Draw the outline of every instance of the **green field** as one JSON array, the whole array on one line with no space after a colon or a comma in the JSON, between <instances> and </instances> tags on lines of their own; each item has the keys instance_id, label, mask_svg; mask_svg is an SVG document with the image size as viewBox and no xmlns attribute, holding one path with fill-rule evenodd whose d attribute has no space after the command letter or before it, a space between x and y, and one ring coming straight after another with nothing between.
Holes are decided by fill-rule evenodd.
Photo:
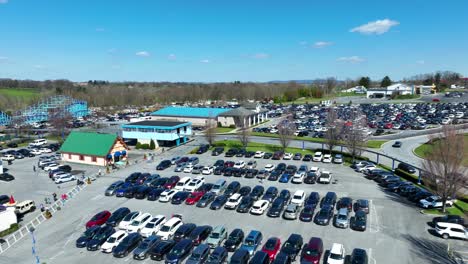
<instances>
[{"instance_id":1,"label":"green field","mask_svg":"<svg viewBox=\"0 0 468 264\"><path fill-rule=\"evenodd\" d=\"M427 214L442 215L446 215L446 214L455 215L464 216L468 214L468 203L463 202L461 201L457 201L456 203L455 201L455 206L450 207L446 207L446 213L444 214L440 209L428 209L422 211Z\"/></svg>"},{"instance_id":2,"label":"green field","mask_svg":"<svg viewBox=\"0 0 468 264\"><path fill-rule=\"evenodd\" d=\"M224 127L217 127L216 129L216 133L226 133L230 132L234 130L234 128Z\"/></svg>"},{"instance_id":3,"label":"green field","mask_svg":"<svg viewBox=\"0 0 468 264\"><path fill-rule=\"evenodd\" d=\"M422 158L424 158L429 154L427 153L431 153L435 145L440 143L439 139L432 144L426 143L414 149L414 153L418 156ZM464 137L464 155L463 164L464 166L468 166L468 134L465 134Z\"/></svg>"},{"instance_id":4,"label":"green field","mask_svg":"<svg viewBox=\"0 0 468 264\"><path fill-rule=\"evenodd\" d=\"M32 99L38 96L39 95L39 91L37 89L27 88L0 88L0 95L4 95L12 97L20 97L26 99Z\"/></svg>"},{"instance_id":5,"label":"green field","mask_svg":"<svg viewBox=\"0 0 468 264\"><path fill-rule=\"evenodd\" d=\"M307 141L307 142L324 143L325 141L326 140L322 138L302 137L293 136L292 140ZM369 140L367 143L367 147L370 148L379 148L386 142L388 141L384 140ZM279 138L278 134L265 133L259 132L252 132L251 135L253 136L268 137L275 138Z\"/></svg>"}]
</instances>

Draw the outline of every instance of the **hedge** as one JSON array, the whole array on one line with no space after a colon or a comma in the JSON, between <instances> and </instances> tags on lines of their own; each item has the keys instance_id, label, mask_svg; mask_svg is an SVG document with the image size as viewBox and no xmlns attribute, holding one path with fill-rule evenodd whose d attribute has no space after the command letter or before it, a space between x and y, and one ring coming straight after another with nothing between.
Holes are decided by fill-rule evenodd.
<instances>
[{"instance_id":1,"label":"hedge","mask_svg":"<svg viewBox=\"0 0 468 264\"><path fill-rule=\"evenodd\" d=\"M0 237L3 237L12 233L18 230L20 226L19 225L18 223L15 223L10 225L10 228L7 229L1 232L0 233Z\"/></svg>"}]
</instances>

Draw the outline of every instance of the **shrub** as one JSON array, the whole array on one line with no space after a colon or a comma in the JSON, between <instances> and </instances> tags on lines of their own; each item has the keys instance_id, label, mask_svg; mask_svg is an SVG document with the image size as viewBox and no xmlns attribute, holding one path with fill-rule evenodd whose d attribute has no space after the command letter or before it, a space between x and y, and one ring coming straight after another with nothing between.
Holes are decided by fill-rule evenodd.
<instances>
[{"instance_id":1,"label":"shrub","mask_svg":"<svg viewBox=\"0 0 468 264\"><path fill-rule=\"evenodd\" d=\"M152 138L149 145L149 149L152 150L153 150L157 147L155 147L155 143L153 139Z\"/></svg>"},{"instance_id":2,"label":"shrub","mask_svg":"<svg viewBox=\"0 0 468 264\"><path fill-rule=\"evenodd\" d=\"M9 228L1 232L0 233L0 237L3 237L12 233L18 230L20 227L18 223L13 223L15 224L11 224Z\"/></svg>"},{"instance_id":3,"label":"shrub","mask_svg":"<svg viewBox=\"0 0 468 264\"><path fill-rule=\"evenodd\" d=\"M137 141L135 149L136 148L137 149L141 149L141 144L142 143L138 142Z\"/></svg>"},{"instance_id":4,"label":"shrub","mask_svg":"<svg viewBox=\"0 0 468 264\"><path fill-rule=\"evenodd\" d=\"M233 128L233 129L237 127L234 125L230 125L229 128Z\"/></svg>"},{"instance_id":5,"label":"shrub","mask_svg":"<svg viewBox=\"0 0 468 264\"><path fill-rule=\"evenodd\" d=\"M222 123L221 122L217 122L217 126L218 128L222 127Z\"/></svg>"},{"instance_id":6,"label":"shrub","mask_svg":"<svg viewBox=\"0 0 468 264\"><path fill-rule=\"evenodd\" d=\"M150 149L150 145L146 143L147 144L143 144L141 145L142 149L143 149L145 150Z\"/></svg>"}]
</instances>

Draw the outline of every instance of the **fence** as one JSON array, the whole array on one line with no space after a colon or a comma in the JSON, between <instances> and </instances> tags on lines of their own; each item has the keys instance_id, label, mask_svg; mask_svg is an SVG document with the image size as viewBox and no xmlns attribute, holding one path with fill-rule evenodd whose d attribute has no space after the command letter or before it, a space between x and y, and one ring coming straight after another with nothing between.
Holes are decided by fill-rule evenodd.
<instances>
[{"instance_id":1,"label":"fence","mask_svg":"<svg viewBox=\"0 0 468 264\"><path fill-rule=\"evenodd\" d=\"M43 222L48 219L46 216L46 212L42 212L33 219L33 220L29 222L18 230L8 236L2 244L0 244L0 255L7 250L38 227ZM75 187L70 191L66 193L69 199L64 200L60 199L56 201L47 209L52 216L63 207L65 206L70 198L71 199L84 189L87 185L86 182L85 184L79 185Z\"/></svg>"}]
</instances>

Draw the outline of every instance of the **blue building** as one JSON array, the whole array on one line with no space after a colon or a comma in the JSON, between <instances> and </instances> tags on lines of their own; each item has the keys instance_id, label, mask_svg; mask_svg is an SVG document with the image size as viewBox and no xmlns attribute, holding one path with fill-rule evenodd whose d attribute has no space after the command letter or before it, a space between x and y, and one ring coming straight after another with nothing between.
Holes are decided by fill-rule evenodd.
<instances>
[{"instance_id":1,"label":"blue building","mask_svg":"<svg viewBox=\"0 0 468 264\"><path fill-rule=\"evenodd\" d=\"M143 144L150 143L151 139L155 141L156 147L161 146L178 146L188 141L188 137L192 134L192 124L189 122L167 121L157 120L149 120L147 121L143 121L122 125L122 136L125 140L130 139L134 139Z\"/></svg>"}]
</instances>

